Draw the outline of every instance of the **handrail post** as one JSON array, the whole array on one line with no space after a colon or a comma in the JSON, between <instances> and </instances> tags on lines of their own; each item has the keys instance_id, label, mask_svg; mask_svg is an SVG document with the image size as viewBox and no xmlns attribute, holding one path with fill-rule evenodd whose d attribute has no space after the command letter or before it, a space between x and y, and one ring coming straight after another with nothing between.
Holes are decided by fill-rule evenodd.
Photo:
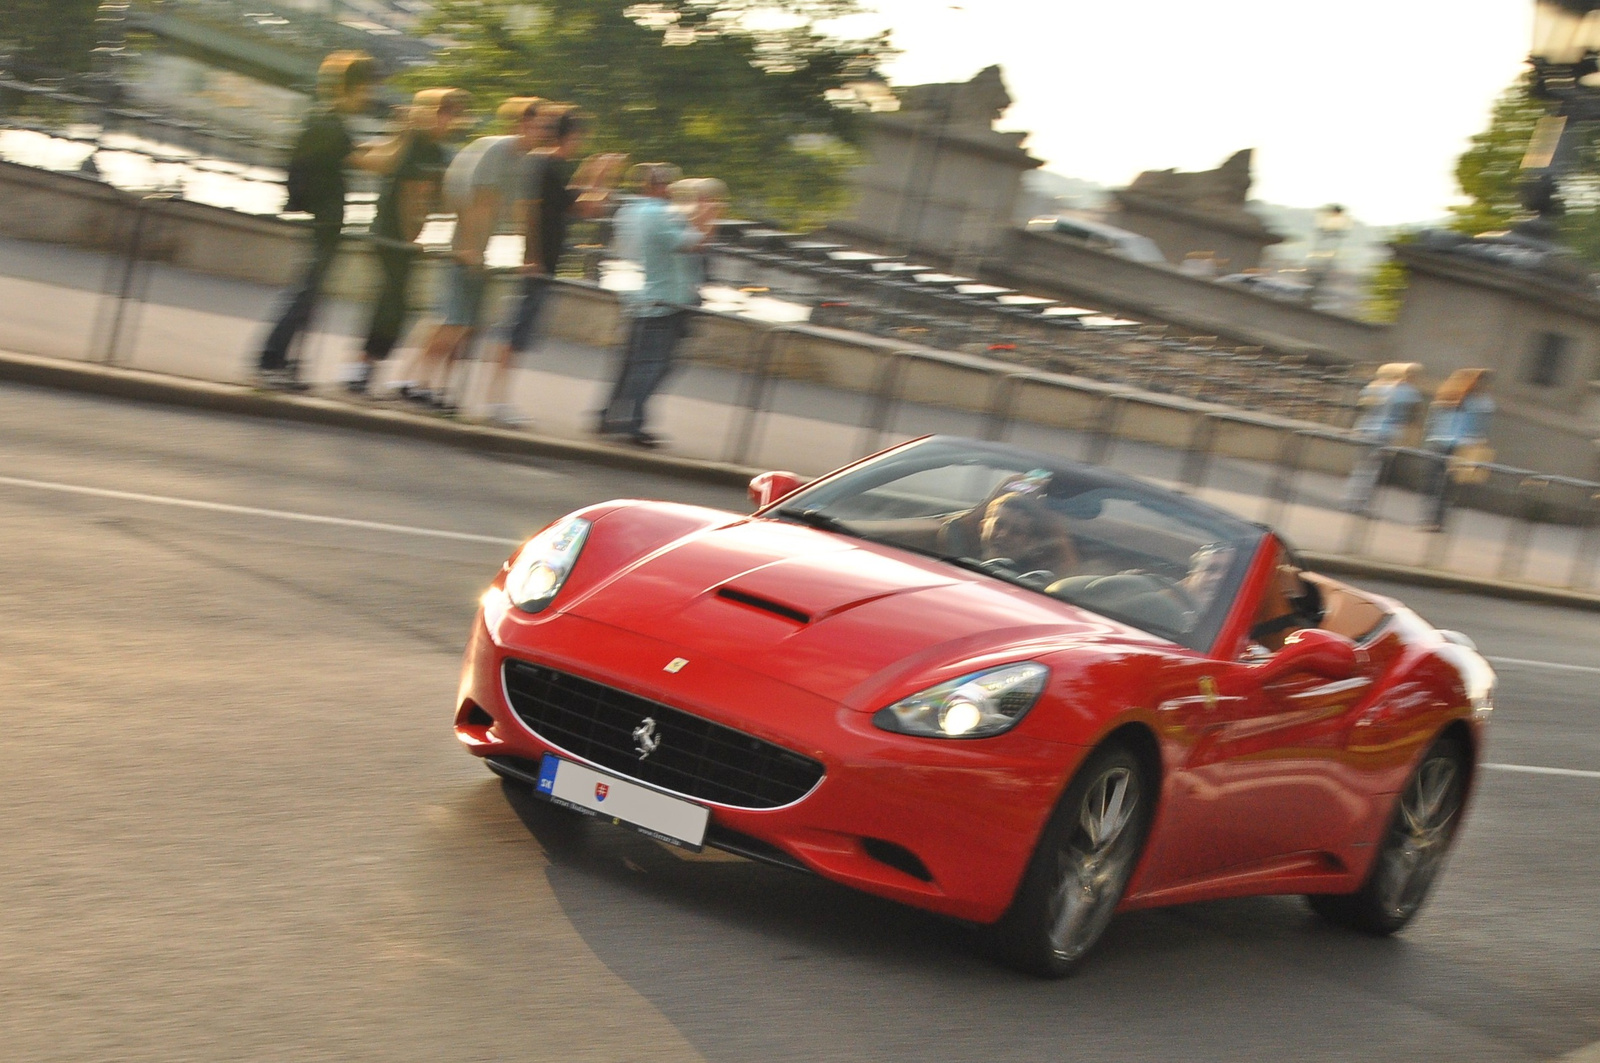
<instances>
[{"instance_id":1,"label":"handrail post","mask_svg":"<svg viewBox=\"0 0 1600 1063\"><path fill-rule=\"evenodd\" d=\"M1118 424L1130 396L1123 393L1111 393L1104 396L1096 413L1095 422L1086 441L1083 460L1088 464L1104 465L1112 450Z\"/></svg>"},{"instance_id":2,"label":"handrail post","mask_svg":"<svg viewBox=\"0 0 1600 1063\"><path fill-rule=\"evenodd\" d=\"M1003 441L1006 436L1014 406L1018 380L1023 374L1011 371L996 373L990 389L990 401L980 432L980 437L986 440Z\"/></svg>"},{"instance_id":3,"label":"handrail post","mask_svg":"<svg viewBox=\"0 0 1600 1063\"><path fill-rule=\"evenodd\" d=\"M1281 523L1288 504L1305 443L1303 432L1292 430L1285 433L1279 447L1274 466L1273 477L1269 484L1264 501L1262 523L1275 527Z\"/></svg>"},{"instance_id":4,"label":"handrail post","mask_svg":"<svg viewBox=\"0 0 1600 1063\"><path fill-rule=\"evenodd\" d=\"M742 464L749 460L750 451L755 441L758 417L763 411L769 396L772 371L779 343L794 334L792 327L780 324L767 330L756 345L751 357L751 366L741 389L741 412L732 424L725 449L725 460L732 464Z\"/></svg>"},{"instance_id":5,"label":"handrail post","mask_svg":"<svg viewBox=\"0 0 1600 1063\"><path fill-rule=\"evenodd\" d=\"M1192 431L1180 465L1179 480L1197 490L1201 487L1209 469L1217 432L1217 414L1204 413L1196 422Z\"/></svg>"},{"instance_id":6,"label":"handrail post","mask_svg":"<svg viewBox=\"0 0 1600 1063\"><path fill-rule=\"evenodd\" d=\"M1510 516L1503 542L1497 569L1497 577L1503 579L1514 579L1520 577L1525 566L1528 543L1534 533L1534 523L1529 516L1536 504L1535 490L1542 493L1551 486L1549 478L1537 476L1526 476L1518 483L1515 490L1514 499L1520 498L1524 504L1512 508L1521 511ZM1519 535L1519 524L1524 526Z\"/></svg>"},{"instance_id":7,"label":"handrail post","mask_svg":"<svg viewBox=\"0 0 1600 1063\"><path fill-rule=\"evenodd\" d=\"M1582 589L1590 582L1596 553L1600 551L1600 492L1591 492L1586 509L1586 526L1581 530L1577 539L1567 586L1573 589Z\"/></svg>"},{"instance_id":8,"label":"handrail post","mask_svg":"<svg viewBox=\"0 0 1600 1063\"><path fill-rule=\"evenodd\" d=\"M105 364L112 364L116 361L123 338L123 331L128 305L134 298L134 287L140 273L139 266L149 217L156 201L171 200L171 194L159 193L141 197L136 203L122 266L121 275L109 329L98 360Z\"/></svg>"},{"instance_id":9,"label":"handrail post","mask_svg":"<svg viewBox=\"0 0 1600 1063\"><path fill-rule=\"evenodd\" d=\"M873 453L881 448L883 435L887 430L891 414L899 394L904 362L913 353L903 349L893 351L879 369L872 400L869 404L861 425L859 452L863 454Z\"/></svg>"}]
</instances>

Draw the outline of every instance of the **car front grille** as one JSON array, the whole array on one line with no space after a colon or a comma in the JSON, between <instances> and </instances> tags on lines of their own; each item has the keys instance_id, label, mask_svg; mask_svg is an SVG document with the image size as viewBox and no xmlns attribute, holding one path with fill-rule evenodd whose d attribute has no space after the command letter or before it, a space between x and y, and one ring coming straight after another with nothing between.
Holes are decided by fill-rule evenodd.
<instances>
[{"instance_id":1,"label":"car front grille","mask_svg":"<svg viewBox=\"0 0 1600 1063\"><path fill-rule=\"evenodd\" d=\"M817 761L755 737L677 709L582 678L510 658L504 663L504 680L511 707L523 723L548 743L618 774L696 799L742 808L769 809L791 804L808 794L822 778L825 768ZM660 745L643 758L633 733L648 719L655 721L654 734Z\"/></svg>"}]
</instances>

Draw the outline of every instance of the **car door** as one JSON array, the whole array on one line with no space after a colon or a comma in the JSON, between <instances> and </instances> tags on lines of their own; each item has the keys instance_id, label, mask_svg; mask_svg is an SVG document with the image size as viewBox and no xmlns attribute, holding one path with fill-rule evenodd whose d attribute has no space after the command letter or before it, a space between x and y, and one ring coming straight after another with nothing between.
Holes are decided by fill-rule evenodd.
<instances>
[{"instance_id":1,"label":"car door","mask_svg":"<svg viewBox=\"0 0 1600 1063\"><path fill-rule=\"evenodd\" d=\"M1282 650L1251 643L1235 659L1192 661L1174 669L1158 711L1172 757L1162 829L1162 885L1270 864L1299 853L1330 853L1342 848L1365 805L1343 767L1346 741L1354 719L1373 688L1377 668L1362 655L1349 673L1331 676L1283 666ZM1272 555L1263 562L1267 572L1276 573L1280 558ZM1251 603L1249 616L1260 611Z\"/></svg>"}]
</instances>

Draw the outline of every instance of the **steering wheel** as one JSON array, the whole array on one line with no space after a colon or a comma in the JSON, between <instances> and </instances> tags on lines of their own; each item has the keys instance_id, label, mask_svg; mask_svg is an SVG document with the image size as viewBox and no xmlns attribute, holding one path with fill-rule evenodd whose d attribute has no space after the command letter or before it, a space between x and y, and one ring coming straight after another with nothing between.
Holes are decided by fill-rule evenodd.
<instances>
[{"instance_id":1,"label":"steering wheel","mask_svg":"<svg viewBox=\"0 0 1600 1063\"><path fill-rule=\"evenodd\" d=\"M1015 574L1017 562L1013 559L1006 557L996 557L983 560L978 565L985 571L991 573L998 573L1003 572Z\"/></svg>"}]
</instances>

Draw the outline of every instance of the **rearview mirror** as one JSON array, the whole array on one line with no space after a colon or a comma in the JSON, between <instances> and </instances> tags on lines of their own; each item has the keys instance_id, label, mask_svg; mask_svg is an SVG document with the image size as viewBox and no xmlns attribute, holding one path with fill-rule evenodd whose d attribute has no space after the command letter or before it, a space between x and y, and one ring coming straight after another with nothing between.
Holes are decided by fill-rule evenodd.
<instances>
[{"instance_id":1,"label":"rearview mirror","mask_svg":"<svg viewBox=\"0 0 1600 1063\"><path fill-rule=\"evenodd\" d=\"M783 471L772 471L759 474L751 479L748 489L749 497L758 510L764 508L799 489L805 482L793 472Z\"/></svg>"},{"instance_id":2,"label":"rearview mirror","mask_svg":"<svg viewBox=\"0 0 1600 1063\"><path fill-rule=\"evenodd\" d=\"M1294 674L1310 674L1332 680L1352 677L1360 666L1364 655L1350 638L1322 629L1308 628L1293 633L1287 637L1281 649L1261 665L1261 682L1266 683Z\"/></svg>"}]
</instances>

